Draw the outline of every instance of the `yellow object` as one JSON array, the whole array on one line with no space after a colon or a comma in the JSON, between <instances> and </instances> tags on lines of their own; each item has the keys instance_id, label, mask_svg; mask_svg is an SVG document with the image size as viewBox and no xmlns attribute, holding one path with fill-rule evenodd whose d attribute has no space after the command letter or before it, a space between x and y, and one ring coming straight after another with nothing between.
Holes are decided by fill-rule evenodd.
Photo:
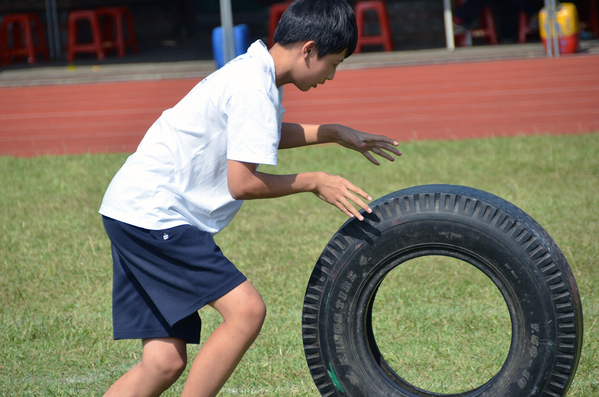
<instances>
[{"instance_id":1,"label":"yellow object","mask_svg":"<svg viewBox=\"0 0 599 397\"><path fill-rule=\"evenodd\" d=\"M562 3L557 5L556 17L558 28L558 37L562 38L575 35L579 33L579 20L576 6L572 3ZM549 21L547 16L547 12L544 7L539 13L539 21L540 35L542 39L547 39L548 33L553 31L549 25Z\"/></svg>"},{"instance_id":2,"label":"yellow object","mask_svg":"<svg viewBox=\"0 0 599 397\"><path fill-rule=\"evenodd\" d=\"M557 36L559 43L559 52L562 54L577 53L579 48L579 20L577 10L574 4L570 3L557 4L556 14ZM551 41L555 36L553 33L554 29L551 25L545 7L539 13L539 31L542 43L547 50L547 40Z\"/></svg>"}]
</instances>

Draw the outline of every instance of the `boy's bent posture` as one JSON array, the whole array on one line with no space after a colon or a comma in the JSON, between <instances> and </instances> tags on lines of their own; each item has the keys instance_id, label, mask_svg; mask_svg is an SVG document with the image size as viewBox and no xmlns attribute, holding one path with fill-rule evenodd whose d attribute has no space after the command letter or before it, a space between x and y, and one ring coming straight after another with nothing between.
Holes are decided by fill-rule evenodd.
<instances>
[{"instance_id":1,"label":"boy's bent posture","mask_svg":"<svg viewBox=\"0 0 599 397\"><path fill-rule=\"evenodd\" d=\"M322 172L303 173L292 175L269 175L257 171L257 164L276 165L278 149L330 142L335 142L360 152L376 165L373 153L392 161L399 152L395 141L337 125L318 126L282 123L282 85L293 84L304 92L333 78L337 66L355 50L357 31L352 8L343 0L296 0L284 14L275 33L275 44L269 52L259 40L248 51L202 81L172 109L166 110L149 130L136 151L117 174L108 188L100 210L112 246L114 266L113 317L115 339L143 339L142 361L120 378L107 392L106 396L157 396L168 388L181 374L187 364L186 343L199 343L201 322L197 312L202 306L211 305L223 316L223 322L208 338L193 361L183 392L183 396L215 396L261 330L267 311L259 293L221 252L211 237L232 220L245 199L268 198L303 192L313 192L351 217L363 218L354 206L371 212L362 199L371 200L366 193L343 178Z\"/></svg>"}]
</instances>

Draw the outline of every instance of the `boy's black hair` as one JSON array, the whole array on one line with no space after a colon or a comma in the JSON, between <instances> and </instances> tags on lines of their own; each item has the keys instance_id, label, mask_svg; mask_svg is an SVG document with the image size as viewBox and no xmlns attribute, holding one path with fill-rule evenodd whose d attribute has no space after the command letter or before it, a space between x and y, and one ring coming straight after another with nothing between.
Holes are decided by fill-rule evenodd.
<instances>
[{"instance_id":1,"label":"boy's black hair","mask_svg":"<svg viewBox=\"0 0 599 397\"><path fill-rule=\"evenodd\" d=\"M354 13L352 7L344 0L295 0L286 10L282 16L274 34L274 42L282 45L312 40L316 42L316 49L320 58L330 54L337 54L347 49L346 57L350 56L356 48L358 32Z\"/></svg>"}]
</instances>

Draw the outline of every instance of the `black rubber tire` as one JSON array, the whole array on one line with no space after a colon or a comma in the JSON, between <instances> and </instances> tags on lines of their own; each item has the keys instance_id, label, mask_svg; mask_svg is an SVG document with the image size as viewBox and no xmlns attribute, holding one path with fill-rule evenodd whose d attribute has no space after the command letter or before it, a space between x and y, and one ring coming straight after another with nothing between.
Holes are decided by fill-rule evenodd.
<instances>
[{"instance_id":1,"label":"black rubber tire","mask_svg":"<svg viewBox=\"0 0 599 397\"><path fill-rule=\"evenodd\" d=\"M322 396L378 397L383 396L439 396L439 394L415 387L403 379L391 369L380 352L372 331L372 308L379 285L392 269L411 259L429 255L453 257L475 266L490 278L504 297L512 323L511 343L506 360L497 374L491 380L475 389L452 396L501 396L510 397L533 396L565 396L577 369L582 345L583 327L581 301L573 274L561 251L546 231L527 214L512 204L492 194L471 188L451 185L429 185L403 189L371 203L372 214L366 214L363 222L353 219L347 221L330 240L315 266L308 284L303 307L302 330L306 358L313 380Z\"/></svg>"}]
</instances>

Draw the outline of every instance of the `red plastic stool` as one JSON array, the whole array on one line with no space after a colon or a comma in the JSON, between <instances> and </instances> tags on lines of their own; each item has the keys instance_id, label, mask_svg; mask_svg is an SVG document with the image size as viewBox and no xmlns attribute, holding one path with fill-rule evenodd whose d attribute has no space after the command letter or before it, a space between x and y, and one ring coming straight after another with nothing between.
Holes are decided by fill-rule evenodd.
<instances>
[{"instance_id":1,"label":"red plastic stool","mask_svg":"<svg viewBox=\"0 0 599 397\"><path fill-rule=\"evenodd\" d=\"M96 54L97 58L100 60L105 60L105 52L103 46L102 37L100 31L98 16L97 12L94 10L80 10L69 12L67 22L67 61L72 62L76 53L87 53L91 52ZM78 37L77 22L82 20L87 21L91 29L92 37L92 42L84 43L78 43Z\"/></svg>"},{"instance_id":2,"label":"red plastic stool","mask_svg":"<svg viewBox=\"0 0 599 397\"><path fill-rule=\"evenodd\" d=\"M530 19L524 11L519 11L518 32L518 43L526 43L527 36L537 32L530 28Z\"/></svg>"},{"instance_id":3,"label":"red plastic stool","mask_svg":"<svg viewBox=\"0 0 599 397\"><path fill-rule=\"evenodd\" d=\"M358 39L355 53L358 53L362 51L363 46L372 45L382 45L385 51L393 51L393 44L386 7L384 1L374 1L357 1L354 6L354 12L356 17L356 21L358 29ZM365 15L367 11L375 11L377 15L380 33L377 35L365 35Z\"/></svg>"},{"instance_id":4,"label":"red plastic stool","mask_svg":"<svg viewBox=\"0 0 599 397\"><path fill-rule=\"evenodd\" d=\"M21 14L9 14L4 16L3 23L0 32L0 48L2 46L3 64L9 64L11 57L25 57L30 65L36 63L36 54L42 54L44 60L49 61L49 55L43 32L43 29L40 17L34 13L23 13ZM12 43L9 43L9 31L12 26ZM37 42L37 46L34 42L34 31Z\"/></svg>"},{"instance_id":5,"label":"red plastic stool","mask_svg":"<svg viewBox=\"0 0 599 397\"><path fill-rule=\"evenodd\" d=\"M484 38L489 44L497 45L498 41L493 14L491 6L487 6L479 13L479 20L481 27L477 29L469 29L472 38ZM467 46L467 41L466 32L456 33L455 35L457 39L457 45L462 46ZM456 0L456 6L458 7L463 4L463 0Z\"/></svg>"},{"instance_id":6,"label":"red plastic stool","mask_svg":"<svg viewBox=\"0 0 599 397\"><path fill-rule=\"evenodd\" d=\"M101 22L104 22L104 30L103 43L104 49L111 48L115 49L119 57L125 57L126 47L131 47L134 53L139 53L138 46L134 30L133 18L129 7L123 6L119 7L104 7L96 9L97 15Z\"/></svg>"},{"instance_id":7,"label":"red plastic stool","mask_svg":"<svg viewBox=\"0 0 599 397\"><path fill-rule=\"evenodd\" d=\"M271 5L269 9L269 28L268 32L269 38L268 37L269 43L269 47L272 47L274 44L274 33L281 17L287 8L291 4L291 0L290 2L276 3Z\"/></svg>"}]
</instances>

